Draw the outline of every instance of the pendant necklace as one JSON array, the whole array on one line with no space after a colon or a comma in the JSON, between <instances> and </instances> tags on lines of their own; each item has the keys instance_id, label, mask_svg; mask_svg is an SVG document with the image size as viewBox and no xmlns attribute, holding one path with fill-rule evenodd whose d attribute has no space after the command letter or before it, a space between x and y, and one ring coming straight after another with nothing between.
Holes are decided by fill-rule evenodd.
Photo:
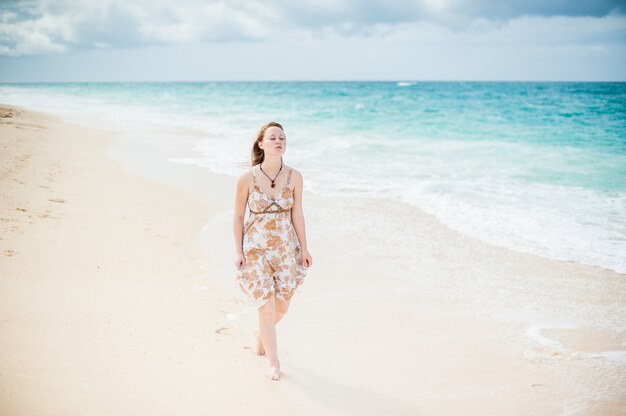
<instances>
[{"instance_id":1,"label":"pendant necklace","mask_svg":"<svg viewBox=\"0 0 626 416\"><path fill-rule=\"evenodd\" d=\"M283 167L282 158L281 160L281 166L279 170L274 179L270 178L265 171L263 171L261 164L259 164L260 170L270 179L272 188L275 188L275 181Z\"/></svg>"}]
</instances>

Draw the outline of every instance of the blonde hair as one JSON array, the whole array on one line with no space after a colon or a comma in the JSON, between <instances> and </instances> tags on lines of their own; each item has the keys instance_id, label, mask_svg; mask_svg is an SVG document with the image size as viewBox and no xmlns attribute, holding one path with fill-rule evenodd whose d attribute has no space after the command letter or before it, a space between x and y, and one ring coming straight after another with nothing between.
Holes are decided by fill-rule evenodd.
<instances>
[{"instance_id":1,"label":"blonde hair","mask_svg":"<svg viewBox=\"0 0 626 416\"><path fill-rule=\"evenodd\" d=\"M255 140L252 146L251 157L251 166L254 166L263 162L264 160L264 150L259 147L259 144L263 139L265 131L270 127L279 127L284 132L283 126L276 122L272 121L265 124L260 128L258 132ZM286 134L285 137L286 140Z\"/></svg>"}]
</instances>

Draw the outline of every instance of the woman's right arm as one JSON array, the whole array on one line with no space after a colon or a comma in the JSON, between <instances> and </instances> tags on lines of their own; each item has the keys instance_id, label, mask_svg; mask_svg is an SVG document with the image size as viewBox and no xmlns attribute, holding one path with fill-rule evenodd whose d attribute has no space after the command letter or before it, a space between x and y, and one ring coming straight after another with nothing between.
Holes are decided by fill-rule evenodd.
<instances>
[{"instance_id":1,"label":"woman's right arm","mask_svg":"<svg viewBox=\"0 0 626 416\"><path fill-rule=\"evenodd\" d=\"M249 187L247 174L239 176L236 187L235 204L233 219L233 227L235 246L236 262L236 268L240 267L240 261L243 257L243 230L245 215L246 205L248 197L248 191Z\"/></svg>"}]
</instances>

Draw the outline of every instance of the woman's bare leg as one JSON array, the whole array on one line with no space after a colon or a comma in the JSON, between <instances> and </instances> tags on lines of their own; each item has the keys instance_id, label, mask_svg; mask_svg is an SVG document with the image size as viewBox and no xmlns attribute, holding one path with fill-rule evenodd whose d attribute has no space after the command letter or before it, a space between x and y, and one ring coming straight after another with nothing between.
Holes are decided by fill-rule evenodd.
<instances>
[{"instance_id":1,"label":"woman's bare leg","mask_svg":"<svg viewBox=\"0 0 626 416\"><path fill-rule=\"evenodd\" d=\"M290 299L285 301L282 300L276 297L275 298L275 319L274 321L275 325L280 321L282 317L286 314L289 307Z\"/></svg>"},{"instance_id":2,"label":"woman's bare leg","mask_svg":"<svg viewBox=\"0 0 626 416\"><path fill-rule=\"evenodd\" d=\"M274 324L275 314L275 296L272 296L264 305L259 308L259 324L260 332L264 347L271 365L278 365L276 333Z\"/></svg>"},{"instance_id":3,"label":"woman's bare leg","mask_svg":"<svg viewBox=\"0 0 626 416\"><path fill-rule=\"evenodd\" d=\"M285 314L289 305L289 301L282 301L273 295L263 306L259 308L259 325L262 343L266 353L270 366L270 370L267 376L274 380L278 380L279 376L280 364L278 359L276 333L275 326Z\"/></svg>"},{"instance_id":4,"label":"woman's bare leg","mask_svg":"<svg viewBox=\"0 0 626 416\"><path fill-rule=\"evenodd\" d=\"M253 336L255 337L256 341L256 354L259 355L264 355L265 351L261 337L258 329L253 330Z\"/></svg>"},{"instance_id":5,"label":"woman's bare leg","mask_svg":"<svg viewBox=\"0 0 626 416\"><path fill-rule=\"evenodd\" d=\"M289 306L290 300L284 301L274 296L275 307L274 318L274 327L286 313ZM257 351L257 355L265 355L265 350L262 339L258 330L254 330L254 334L257 340L257 345L256 349Z\"/></svg>"}]
</instances>

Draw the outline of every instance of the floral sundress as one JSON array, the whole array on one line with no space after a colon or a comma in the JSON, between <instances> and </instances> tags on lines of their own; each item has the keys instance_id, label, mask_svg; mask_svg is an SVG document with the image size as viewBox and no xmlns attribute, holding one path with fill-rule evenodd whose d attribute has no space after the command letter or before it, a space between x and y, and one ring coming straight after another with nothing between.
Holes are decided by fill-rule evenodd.
<instances>
[{"instance_id":1,"label":"floral sundress","mask_svg":"<svg viewBox=\"0 0 626 416\"><path fill-rule=\"evenodd\" d=\"M273 295L282 300L288 300L297 292L301 291L300 287L307 272L306 266L302 259L301 247L291 220L291 209L293 205L293 190L290 185L292 169L289 170L287 181L275 199L262 192L257 183L256 174L253 166L254 185L248 195L249 216L244 224L243 235L243 251L245 260L243 266L236 271L235 279L249 306L262 307Z\"/></svg>"}]
</instances>

